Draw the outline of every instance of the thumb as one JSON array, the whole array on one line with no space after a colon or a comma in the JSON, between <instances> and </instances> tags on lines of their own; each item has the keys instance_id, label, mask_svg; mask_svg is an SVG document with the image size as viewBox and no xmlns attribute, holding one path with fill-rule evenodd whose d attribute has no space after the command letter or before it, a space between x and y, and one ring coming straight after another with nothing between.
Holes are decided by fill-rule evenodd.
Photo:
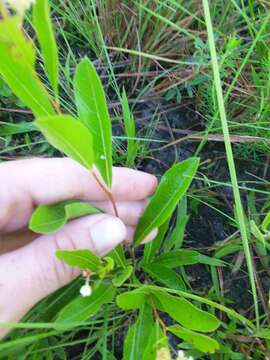
<instances>
[{"instance_id":1,"label":"thumb","mask_svg":"<svg viewBox=\"0 0 270 360\"><path fill-rule=\"evenodd\" d=\"M81 273L79 269L70 267L55 257L55 253L57 249L67 250L78 249L88 249L100 256L104 255L126 239L127 233L126 227L120 219L106 214L98 214L74 220L66 225L59 231L49 235L42 236L22 248L7 254L1 255L0 270L1 288L0 311L0 317L3 322L3 318L1 309L5 309L5 313L6 321L16 321L22 317L33 305L49 294L68 283Z\"/></svg>"}]
</instances>

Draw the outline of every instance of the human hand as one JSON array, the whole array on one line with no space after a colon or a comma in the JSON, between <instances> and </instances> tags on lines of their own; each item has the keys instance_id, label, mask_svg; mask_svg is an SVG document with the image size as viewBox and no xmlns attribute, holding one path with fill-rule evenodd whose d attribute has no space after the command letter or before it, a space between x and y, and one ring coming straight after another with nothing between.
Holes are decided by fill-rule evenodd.
<instances>
[{"instance_id":1,"label":"human hand","mask_svg":"<svg viewBox=\"0 0 270 360\"><path fill-rule=\"evenodd\" d=\"M137 222L144 209L148 196L152 194L156 187L157 182L154 176L138 171L125 168L113 168L113 195L116 201L119 214L119 218L112 216L112 208L105 195L89 172L78 164L69 159L52 158L54 159L33 159L8 162L0 164L0 314L0 322L14 322L19 320L30 308L44 297L70 282L81 272L77 269L69 267L55 257L55 250L60 249L83 249L87 248L99 255L103 256L124 240L131 242ZM26 229L28 222L36 206L40 204L50 204L68 199L77 199L90 202L100 208L105 210L108 214L96 214L71 221L60 230L49 235L40 236ZM6 334L7 329L3 327L0 331L0 337ZM150 241L156 234L152 233L147 237Z\"/></svg>"}]
</instances>

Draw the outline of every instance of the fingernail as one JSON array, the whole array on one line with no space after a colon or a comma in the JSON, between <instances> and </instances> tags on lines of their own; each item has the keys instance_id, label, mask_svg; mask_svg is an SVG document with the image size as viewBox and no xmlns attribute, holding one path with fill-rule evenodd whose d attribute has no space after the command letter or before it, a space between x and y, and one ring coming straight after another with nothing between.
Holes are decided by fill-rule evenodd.
<instances>
[{"instance_id":1,"label":"fingernail","mask_svg":"<svg viewBox=\"0 0 270 360\"><path fill-rule=\"evenodd\" d=\"M151 241L157 236L158 232L158 228L156 228L152 230L144 239L141 243L141 244L145 244Z\"/></svg>"},{"instance_id":2,"label":"fingernail","mask_svg":"<svg viewBox=\"0 0 270 360\"><path fill-rule=\"evenodd\" d=\"M94 245L99 255L103 256L123 241L124 241L127 235L126 227L121 220L115 217L110 217L108 216L93 225L90 229L90 234Z\"/></svg>"}]
</instances>

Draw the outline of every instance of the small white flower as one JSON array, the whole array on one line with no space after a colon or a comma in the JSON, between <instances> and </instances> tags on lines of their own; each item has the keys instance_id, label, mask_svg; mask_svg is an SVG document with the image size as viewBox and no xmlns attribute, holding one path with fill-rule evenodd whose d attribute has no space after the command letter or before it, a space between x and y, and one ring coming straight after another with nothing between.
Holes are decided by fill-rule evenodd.
<instances>
[{"instance_id":1,"label":"small white flower","mask_svg":"<svg viewBox=\"0 0 270 360\"><path fill-rule=\"evenodd\" d=\"M92 289L88 282L86 282L85 285L82 286L80 290L80 294L84 297L87 297L91 295L92 293Z\"/></svg>"},{"instance_id":2,"label":"small white flower","mask_svg":"<svg viewBox=\"0 0 270 360\"><path fill-rule=\"evenodd\" d=\"M34 0L4 0L4 3L9 7L16 11L17 13L22 14L28 9L32 6L31 5L36 1Z\"/></svg>"},{"instance_id":3,"label":"small white flower","mask_svg":"<svg viewBox=\"0 0 270 360\"><path fill-rule=\"evenodd\" d=\"M102 160L106 160L106 156L105 155L101 155L100 158Z\"/></svg>"}]
</instances>

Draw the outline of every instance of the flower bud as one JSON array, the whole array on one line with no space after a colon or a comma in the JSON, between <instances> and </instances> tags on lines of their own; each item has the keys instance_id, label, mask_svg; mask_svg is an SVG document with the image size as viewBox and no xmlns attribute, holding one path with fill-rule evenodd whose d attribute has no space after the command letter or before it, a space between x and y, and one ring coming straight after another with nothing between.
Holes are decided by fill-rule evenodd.
<instances>
[{"instance_id":1,"label":"flower bud","mask_svg":"<svg viewBox=\"0 0 270 360\"><path fill-rule=\"evenodd\" d=\"M80 290L80 293L83 297L87 297L91 295L92 293L92 289L90 285L88 284L90 283L84 283L86 284L82 286Z\"/></svg>"}]
</instances>

